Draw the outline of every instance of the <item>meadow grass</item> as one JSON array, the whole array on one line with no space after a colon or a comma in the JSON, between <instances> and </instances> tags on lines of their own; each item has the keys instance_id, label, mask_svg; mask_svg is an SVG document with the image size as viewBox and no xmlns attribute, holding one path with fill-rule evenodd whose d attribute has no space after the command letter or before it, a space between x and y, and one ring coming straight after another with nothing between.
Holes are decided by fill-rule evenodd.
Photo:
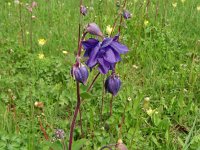
<instances>
[{"instance_id":1,"label":"meadow grass","mask_svg":"<svg viewBox=\"0 0 200 150\"><path fill-rule=\"evenodd\" d=\"M80 127L80 119L78 118L74 134L74 150L84 143L83 149L90 150L96 150L105 145L115 142L121 138L130 150L140 149L149 150L157 149L166 150L188 149L195 150L200 149L200 67L200 19L199 0L161 0L129 0L126 7L133 15L131 19L123 23L121 42L129 46L129 52L123 57L123 61L118 64L116 70L123 82L122 88L113 101L113 114L109 117L109 106L111 95L104 94L103 116L101 116L102 94L102 84L105 79L104 75L99 77L90 94L82 93L83 102L81 107L83 132ZM74 54L77 50L78 39L79 1L75 0L37 0L38 5L32 12L36 19L31 19L31 15L24 6L31 1L23 0L21 5L9 0L0 0L0 7L0 120L0 149L16 150L21 149L35 150L42 149L46 150L51 148L56 150L63 149L63 143L54 139L54 130L59 128L65 130L65 142L68 146L70 126L76 103L76 85L70 74L70 69L75 60ZM117 8L113 0L85 0L84 4L88 7L88 15L82 19L82 27L91 22L96 22L105 34L107 25L112 25L117 12ZM35 102L43 102L44 106L40 108L34 106ZM90 72L89 84L97 71ZM47 42L42 46L37 43L41 38ZM87 87L81 86L81 91L86 91ZM45 139L43 128L47 135L48 139Z\"/></svg>"}]
</instances>

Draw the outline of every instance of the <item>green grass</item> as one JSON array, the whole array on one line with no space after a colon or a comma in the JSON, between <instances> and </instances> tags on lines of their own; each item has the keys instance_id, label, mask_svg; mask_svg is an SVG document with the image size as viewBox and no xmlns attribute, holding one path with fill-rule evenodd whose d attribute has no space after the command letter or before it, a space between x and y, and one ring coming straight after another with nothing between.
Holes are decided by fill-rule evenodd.
<instances>
[{"instance_id":1,"label":"green grass","mask_svg":"<svg viewBox=\"0 0 200 150\"><path fill-rule=\"evenodd\" d=\"M129 0L127 7L134 16L126 22L121 34L121 42L127 45L130 51L123 57L123 61L117 65L117 70L123 82L122 88L113 102L113 115L109 117L109 104L111 96L107 93L104 97L103 119L100 115L102 90L103 75L98 79L89 95L84 95L85 99L81 106L84 137L81 142L80 120L78 116L74 134L75 146L85 142L83 149L90 150L95 150L107 144L114 143L121 138L130 150L149 150L153 149L170 150L186 149L193 150L200 149L200 78L200 13L197 9L200 4L199 0L187 0L183 3L179 0L162 0L151 0L148 11L148 17L146 11L146 3L142 0ZM32 25L33 33L33 48L30 52L30 14L25 7L25 3L30 2L23 0L23 8L9 0L0 0L0 111L0 149L13 150L23 149L34 150L52 148L58 150L63 148L60 141L52 142L55 129L60 128L65 130L66 136L65 140L68 145L70 125L76 103L76 85L70 74L70 69L75 60L74 54L77 50L78 23L79 17L79 0L38 0L38 7L33 10L34 20ZM83 26L90 22L96 22L105 33L107 25L113 24L117 8L112 0L85 0L84 2L89 8L89 13L82 21ZM49 137L49 141L45 141L39 122L39 117ZM33 107L36 100L44 103L43 109ZM42 38L47 39L46 44L42 47L38 45L38 40ZM97 71L90 72L89 84ZM120 126L123 115L126 116L120 132ZM39 59L38 54L44 54L44 59ZM171 5L177 1L176 9ZM81 90L85 91L87 87L81 86ZM149 102L145 102L146 97L150 98ZM149 22L145 27L145 19ZM61 52L66 50L68 54Z\"/></svg>"}]
</instances>

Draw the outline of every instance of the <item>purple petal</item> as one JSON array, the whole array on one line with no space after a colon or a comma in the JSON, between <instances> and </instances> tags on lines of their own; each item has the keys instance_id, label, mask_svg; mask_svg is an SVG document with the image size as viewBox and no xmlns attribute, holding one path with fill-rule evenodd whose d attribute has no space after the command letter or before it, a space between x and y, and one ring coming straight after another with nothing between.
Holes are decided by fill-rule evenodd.
<instances>
[{"instance_id":1,"label":"purple petal","mask_svg":"<svg viewBox=\"0 0 200 150\"><path fill-rule=\"evenodd\" d=\"M82 14L85 16L87 13L87 8L85 6L81 5L80 12Z\"/></svg>"},{"instance_id":2,"label":"purple petal","mask_svg":"<svg viewBox=\"0 0 200 150\"><path fill-rule=\"evenodd\" d=\"M82 65L79 67L78 67L74 65L71 71L72 75L76 80L76 81L80 82L84 84L87 82L88 76L89 74L87 68L83 65Z\"/></svg>"},{"instance_id":3,"label":"purple petal","mask_svg":"<svg viewBox=\"0 0 200 150\"><path fill-rule=\"evenodd\" d=\"M110 67L110 64L103 59L104 58L99 58L98 61L99 65L98 70L99 70L101 74L105 74L109 71Z\"/></svg>"},{"instance_id":4,"label":"purple petal","mask_svg":"<svg viewBox=\"0 0 200 150\"><path fill-rule=\"evenodd\" d=\"M111 64L110 65L110 70L114 70L115 66L115 63Z\"/></svg>"},{"instance_id":5,"label":"purple petal","mask_svg":"<svg viewBox=\"0 0 200 150\"><path fill-rule=\"evenodd\" d=\"M87 68L85 66L81 66L83 67L80 67L80 71L82 76L82 83L85 85L87 81L89 73L88 72Z\"/></svg>"},{"instance_id":6,"label":"purple petal","mask_svg":"<svg viewBox=\"0 0 200 150\"><path fill-rule=\"evenodd\" d=\"M120 54L124 54L128 52L128 48L124 45L119 43L120 42L113 41L110 45L114 50Z\"/></svg>"},{"instance_id":7,"label":"purple petal","mask_svg":"<svg viewBox=\"0 0 200 150\"><path fill-rule=\"evenodd\" d=\"M127 19L131 18L132 15L131 14L128 10L124 10L123 12L123 16L126 20Z\"/></svg>"},{"instance_id":8,"label":"purple petal","mask_svg":"<svg viewBox=\"0 0 200 150\"><path fill-rule=\"evenodd\" d=\"M83 41L82 44L84 49L86 50L84 54L84 57L89 57L90 53L92 50L92 49L96 47L96 46L99 42L99 41L93 38L88 39L87 41Z\"/></svg>"},{"instance_id":9,"label":"purple petal","mask_svg":"<svg viewBox=\"0 0 200 150\"><path fill-rule=\"evenodd\" d=\"M104 55L104 59L109 62L111 63L115 63L121 60L120 55L112 49L110 48L108 49L107 49Z\"/></svg>"},{"instance_id":10,"label":"purple petal","mask_svg":"<svg viewBox=\"0 0 200 150\"><path fill-rule=\"evenodd\" d=\"M113 40L112 38L105 38L102 43L101 46L101 48L104 48L111 44Z\"/></svg>"},{"instance_id":11,"label":"purple petal","mask_svg":"<svg viewBox=\"0 0 200 150\"><path fill-rule=\"evenodd\" d=\"M82 44L85 50L90 49L96 47L96 45L97 45L99 41L97 39L91 38L87 40L82 42Z\"/></svg>"},{"instance_id":12,"label":"purple petal","mask_svg":"<svg viewBox=\"0 0 200 150\"><path fill-rule=\"evenodd\" d=\"M98 43L94 49L93 48L90 54L90 56L86 64L89 65L87 66L91 68L94 67L97 63L97 58L100 46L100 43Z\"/></svg>"},{"instance_id":13,"label":"purple petal","mask_svg":"<svg viewBox=\"0 0 200 150\"><path fill-rule=\"evenodd\" d=\"M118 41L119 39L120 33L118 33L118 34L114 36L113 41Z\"/></svg>"}]
</instances>

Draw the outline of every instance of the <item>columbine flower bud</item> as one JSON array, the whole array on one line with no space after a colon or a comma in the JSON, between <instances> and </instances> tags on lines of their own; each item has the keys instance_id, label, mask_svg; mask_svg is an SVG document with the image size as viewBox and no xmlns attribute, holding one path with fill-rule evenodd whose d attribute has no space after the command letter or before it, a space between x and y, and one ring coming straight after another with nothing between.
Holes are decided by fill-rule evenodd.
<instances>
[{"instance_id":1,"label":"columbine flower bud","mask_svg":"<svg viewBox=\"0 0 200 150\"><path fill-rule=\"evenodd\" d=\"M87 8L85 6L81 5L80 12L81 14L85 16L87 13Z\"/></svg>"},{"instance_id":2,"label":"columbine flower bud","mask_svg":"<svg viewBox=\"0 0 200 150\"><path fill-rule=\"evenodd\" d=\"M106 80L105 85L105 87L106 91L110 93L114 96L117 94L121 86L121 82L118 76L114 75L109 76Z\"/></svg>"},{"instance_id":3,"label":"columbine flower bud","mask_svg":"<svg viewBox=\"0 0 200 150\"><path fill-rule=\"evenodd\" d=\"M123 15L124 19L128 19L132 17L132 15L128 10L124 10L123 13Z\"/></svg>"},{"instance_id":4,"label":"columbine flower bud","mask_svg":"<svg viewBox=\"0 0 200 150\"><path fill-rule=\"evenodd\" d=\"M75 66L74 64L71 70L71 74L74 79L79 82L84 84L85 85L87 81L89 73L88 72L87 68L83 65L82 64L80 65L75 64Z\"/></svg>"},{"instance_id":5,"label":"columbine flower bud","mask_svg":"<svg viewBox=\"0 0 200 150\"><path fill-rule=\"evenodd\" d=\"M103 35L100 29L96 23L89 23L87 27L86 26L86 31L91 34L94 35L101 36L102 38Z\"/></svg>"}]
</instances>

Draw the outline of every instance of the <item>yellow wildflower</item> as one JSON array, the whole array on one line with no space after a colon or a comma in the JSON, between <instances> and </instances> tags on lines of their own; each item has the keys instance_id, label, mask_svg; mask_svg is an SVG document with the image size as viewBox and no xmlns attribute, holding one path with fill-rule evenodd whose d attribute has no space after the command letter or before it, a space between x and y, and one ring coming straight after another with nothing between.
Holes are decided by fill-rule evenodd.
<instances>
[{"instance_id":1,"label":"yellow wildflower","mask_svg":"<svg viewBox=\"0 0 200 150\"><path fill-rule=\"evenodd\" d=\"M149 21L147 20L146 21L145 19L144 24L146 27L149 23Z\"/></svg>"},{"instance_id":2,"label":"yellow wildflower","mask_svg":"<svg viewBox=\"0 0 200 150\"><path fill-rule=\"evenodd\" d=\"M186 0L181 0L182 3L186 2L184 1Z\"/></svg>"},{"instance_id":3,"label":"yellow wildflower","mask_svg":"<svg viewBox=\"0 0 200 150\"><path fill-rule=\"evenodd\" d=\"M173 3L172 4L172 5L175 9L177 6L177 2Z\"/></svg>"},{"instance_id":4,"label":"yellow wildflower","mask_svg":"<svg viewBox=\"0 0 200 150\"><path fill-rule=\"evenodd\" d=\"M41 53L39 54L38 55L39 60L40 59L44 59L44 55L45 54Z\"/></svg>"},{"instance_id":5,"label":"yellow wildflower","mask_svg":"<svg viewBox=\"0 0 200 150\"><path fill-rule=\"evenodd\" d=\"M62 51L63 54L68 54L68 52L66 51Z\"/></svg>"},{"instance_id":6,"label":"yellow wildflower","mask_svg":"<svg viewBox=\"0 0 200 150\"><path fill-rule=\"evenodd\" d=\"M155 112L155 110L152 110L150 107L147 111L146 109L146 113L150 116L152 116Z\"/></svg>"},{"instance_id":7,"label":"yellow wildflower","mask_svg":"<svg viewBox=\"0 0 200 150\"><path fill-rule=\"evenodd\" d=\"M46 40L44 39L39 39L38 42L39 45L42 46L45 44L46 44Z\"/></svg>"},{"instance_id":8,"label":"yellow wildflower","mask_svg":"<svg viewBox=\"0 0 200 150\"><path fill-rule=\"evenodd\" d=\"M8 2L8 6L11 6L11 4L12 3Z\"/></svg>"},{"instance_id":9,"label":"yellow wildflower","mask_svg":"<svg viewBox=\"0 0 200 150\"><path fill-rule=\"evenodd\" d=\"M198 6L197 7L197 11L200 11L200 5Z\"/></svg>"},{"instance_id":10,"label":"yellow wildflower","mask_svg":"<svg viewBox=\"0 0 200 150\"><path fill-rule=\"evenodd\" d=\"M106 28L106 32L109 36L110 35L113 29L109 24Z\"/></svg>"},{"instance_id":11,"label":"yellow wildflower","mask_svg":"<svg viewBox=\"0 0 200 150\"><path fill-rule=\"evenodd\" d=\"M128 98L129 103L132 99L131 97L128 97Z\"/></svg>"},{"instance_id":12,"label":"yellow wildflower","mask_svg":"<svg viewBox=\"0 0 200 150\"><path fill-rule=\"evenodd\" d=\"M137 65L133 65L132 66L134 69L138 69L138 66Z\"/></svg>"}]
</instances>

